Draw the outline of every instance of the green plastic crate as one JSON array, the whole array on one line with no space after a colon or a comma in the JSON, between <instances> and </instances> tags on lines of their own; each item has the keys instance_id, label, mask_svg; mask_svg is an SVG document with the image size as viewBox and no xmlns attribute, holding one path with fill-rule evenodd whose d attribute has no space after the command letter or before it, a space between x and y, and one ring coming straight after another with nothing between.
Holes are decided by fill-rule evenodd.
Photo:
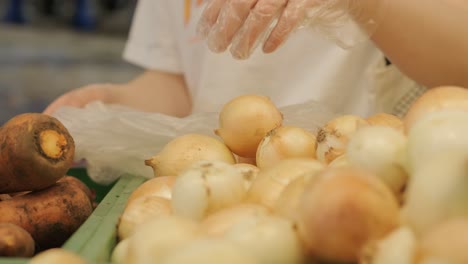
<instances>
[{"instance_id":1,"label":"green plastic crate","mask_svg":"<svg viewBox=\"0 0 468 264\"><path fill-rule=\"evenodd\" d=\"M114 183L108 186L102 186L92 181L88 176L85 169L71 169L68 174L81 180L89 187L96 192L96 200L99 204L87 220L82 225L65 243L62 248L72 251L85 258L90 263L103 264L110 263L110 258L112 251L116 244L117 240L116 226L130 194L147 179L130 175L124 175ZM25 258L0 258L0 264L23 264L27 263L29 259Z\"/></svg>"}]
</instances>

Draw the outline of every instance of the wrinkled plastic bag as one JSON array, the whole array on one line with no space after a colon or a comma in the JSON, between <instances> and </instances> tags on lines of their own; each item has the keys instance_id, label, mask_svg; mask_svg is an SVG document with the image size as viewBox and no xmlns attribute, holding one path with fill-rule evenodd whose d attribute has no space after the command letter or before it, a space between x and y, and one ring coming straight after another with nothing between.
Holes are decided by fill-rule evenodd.
<instances>
[{"instance_id":1,"label":"wrinkled plastic bag","mask_svg":"<svg viewBox=\"0 0 468 264\"><path fill-rule=\"evenodd\" d=\"M218 112L195 113L185 118L178 118L156 113L143 112L117 105L106 105L100 102L93 102L83 108L65 107L58 110L54 115L68 129L75 141L75 163L85 160L89 177L96 182L102 184L110 184L124 174L138 175L148 178L154 177L153 170L144 164L144 160L156 155L164 146L168 142L175 137L189 133L198 133L217 137L213 131L218 125ZM280 108L284 116L284 124L298 126L315 133L318 127L338 114L313 100L302 104L292 105Z\"/></svg>"}]
</instances>

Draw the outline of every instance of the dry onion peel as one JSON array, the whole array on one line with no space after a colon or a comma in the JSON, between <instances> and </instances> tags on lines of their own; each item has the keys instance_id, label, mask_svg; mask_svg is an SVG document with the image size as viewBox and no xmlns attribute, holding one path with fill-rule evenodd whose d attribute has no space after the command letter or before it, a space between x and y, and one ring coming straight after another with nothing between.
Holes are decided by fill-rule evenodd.
<instances>
[{"instance_id":1,"label":"dry onion peel","mask_svg":"<svg viewBox=\"0 0 468 264\"><path fill-rule=\"evenodd\" d=\"M246 192L244 183L244 179L241 174L232 164L228 164L220 161L198 161L178 176L174 184L171 201L174 214L193 219L200 220L212 213L218 210L232 206L239 203L244 199Z\"/></svg>"},{"instance_id":2,"label":"dry onion peel","mask_svg":"<svg viewBox=\"0 0 468 264\"><path fill-rule=\"evenodd\" d=\"M357 130L362 127L369 125L369 123L364 119L358 116L350 115L344 115L333 119L326 123L324 126L320 128L317 134L317 146L316 151L317 159L327 164L328 164L338 157L345 153L349 137Z\"/></svg>"},{"instance_id":3,"label":"dry onion peel","mask_svg":"<svg viewBox=\"0 0 468 264\"><path fill-rule=\"evenodd\" d=\"M316 156L315 152L316 146L316 138L314 134L302 128L293 126L281 126L272 130L263 138L258 147L256 154L256 164L261 169L275 165L278 161L289 158L309 158L314 159Z\"/></svg>"},{"instance_id":4,"label":"dry onion peel","mask_svg":"<svg viewBox=\"0 0 468 264\"><path fill-rule=\"evenodd\" d=\"M317 173L323 170L326 167L321 162L312 159L296 158L291 159L280 160L276 165L273 166L260 171L247 193L246 201L249 202L262 204L268 208L273 209L281 193L291 181L306 174L310 174Z\"/></svg>"}]
</instances>

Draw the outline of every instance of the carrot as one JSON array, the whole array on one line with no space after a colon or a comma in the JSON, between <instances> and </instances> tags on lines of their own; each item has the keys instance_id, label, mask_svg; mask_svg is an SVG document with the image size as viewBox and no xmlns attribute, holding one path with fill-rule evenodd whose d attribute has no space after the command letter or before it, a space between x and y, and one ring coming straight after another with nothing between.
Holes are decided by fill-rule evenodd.
<instances>
[{"instance_id":1,"label":"carrot","mask_svg":"<svg viewBox=\"0 0 468 264\"><path fill-rule=\"evenodd\" d=\"M74 140L62 123L54 117L38 113L26 113L15 116L5 123L0 129L0 193L9 193L38 190L46 188L52 185L59 179L64 176L72 164L75 150Z\"/></svg>"},{"instance_id":2,"label":"carrot","mask_svg":"<svg viewBox=\"0 0 468 264\"><path fill-rule=\"evenodd\" d=\"M87 193L75 184L68 181L60 181L49 187L39 191L32 192L22 195L16 196L11 199L0 202L0 223L13 223L23 228L30 233L40 250L61 246L84 222L89 217L93 210L92 202Z\"/></svg>"},{"instance_id":3,"label":"carrot","mask_svg":"<svg viewBox=\"0 0 468 264\"><path fill-rule=\"evenodd\" d=\"M84 191L91 201L95 201L94 200L96 197L95 193L84 183L79 179L75 177L67 175L57 181L60 182L67 182L71 184L73 184L78 188L79 188L83 191Z\"/></svg>"}]
</instances>

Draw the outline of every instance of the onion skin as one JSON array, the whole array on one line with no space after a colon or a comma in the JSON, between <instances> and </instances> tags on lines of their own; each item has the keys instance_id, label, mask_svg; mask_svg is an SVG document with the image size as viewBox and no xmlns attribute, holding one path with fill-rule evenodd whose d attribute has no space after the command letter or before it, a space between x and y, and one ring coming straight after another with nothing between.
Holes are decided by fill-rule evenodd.
<instances>
[{"instance_id":1,"label":"onion skin","mask_svg":"<svg viewBox=\"0 0 468 264\"><path fill-rule=\"evenodd\" d=\"M302 176L295 179L288 184L281 193L275 204L274 211L277 215L281 216L294 222L298 222L298 211L302 196L306 187L311 182L317 180L319 173L311 172L312 173L307 173Z\"/></svg>"},{"instance_id":2,"label":"onion skin","mask_svg":"<svg viewBox=\"0 0 468 264\"><path fill-rule=\"evenodd\" d=\"M232 264L259 264L257 260L252 256L233 243L224 239L208 238L198 238L182 246L171 254L162 262L153 262L160 264L209 264L213 263Z\"/></svg>"},{"instance_id":3,"label":"onion skin","mask_svg":"<svg viewBox=\"0 0 468 264\"><path fill-rule=\"evenodd\" d=\"M404 125L403 120L396 116L391 114L385 113L378 113L376 114L371 116L367 118L366 119L370 126L384 126L391 127L399 131L404 132Z\"/></svg>"},{"instance_id":4,"label":"onion skin","mask_svg":"<svg viewBox=\"0 0 468 264\"><path fill-rule=\"evenodd\" d=\"M232 152L219 140L213 137L200 134L187 134L175 138L167 143L158 154L145 161L145 165L149 166L153 169L155 177L167 175L172 175L176 176L186 169L193 163L200 160L221 161L231 164L236 164L236 159Z\"/></svg>"},{"instance_id":5,"label":"onion skin","mask_svg":"<svg viewBox=\"0 0 468 264\"><path fill-rule=\"evenodd\" d=\"M380 239L384 237L399 225L399 208L397 200L387 186L374 176L363 170L353 167L344 167L340 168L329 168L320 175L318 180L308 185L303 193L299 209L299 229L308 253L314 255L323 260L348 262L357 261L365 245L371 241Z\"/></svg>"},{"instance_id":6,"label":"onion skin","mask_svg":"<svg viewBox=\"0 0 468 264\"><path fill-rule=\"evenodd\" d=\"M172 214L171 201L167 199L155 196L145 196L136 199L131 203L127 205L119 220L118 227L118 236L120 240L130 237L134 232L140 225L157 217L164 216Z\"/></svg>"},{"instance_id":7,"label":"onion skin","mask_svg":"<svg viewBox=\"0 0 468 264\"><path fill-rule=\"evenodd\" d=\"M366 120L358 116L352 115L344 115L333 119L328 122L322 127L319 130L317 134L317 142L316 155L318 160L326 164L328 164L341 155L345 154L348 141L350 136L361 127L368 126L369 124Z\"/></svg>"},{"instance_id":8,"label":"onion skin","mask_svg":"<svg viewBox=\"0 0 468 264\"><path fill-rule=\"evenodd\" d=\"M272 215L250 215L242 219L228 230L223 238L233 242L251 255L256 257L259 264L272 264L295 263L302 263L304 257L302 244L298 235L296 224L284 218Z\"/></svg>"},{"instance_id":9,"label":"onion skin","mask_svg":"<svg viewBox=\"0 0 468 264\"><path fill-rule=\"evenodd\" d=\"M270 209L274 208L276 203L282 192L290 182L297 178L301 177L305 174L318 173L326 167L317 160L300 158L295 158L293 159L287 159L279 161L276 165L260 171L247 193L246 201L252 203L258 203Z\"/></svg>"},{"instance_id":10,"label":"onion skin","mask_svg":"<svg viewBox=\"0 0 468 264\"><path fill-rule=\"evenodd\" d=\"M359 261L360 264L415 264L416 254L417 256L417 249L419 242L411 228L404 226L400 226L382 239L377 241L373 241L368 244L363 251Z\"/></svg>"},{"instance_id":11,"label":"onion skin","mask_svg":"<svg viewBox=\"0 0 468 264\"><path fill-rule=\"evenodd\" d=\"M148 196L154 196L170 200L172 196L172 187L175 181L176 177L174 176L161 176L159 177L153 178L146 181L133 191L129 197L127 201L127 206L133 201L141 197Z\"/></svg>"},{"instance_id":12,"label":"onion skin","mask_svg":"<svg viewBox=\"0 0 468 264\"><path fill-rule=\"evenodd\" d=\"M180 247L196 238L198 229L198 223L189 219L173 215L156 218L150 221L146 222L137 228L132 236L128 238L127 252L123 262L131 264L136 263L140 264L161 263L172 253L177 251Z\"/></svg>"},{"instance_id":13,"label":"onion skin","mask_svg":"<svg viewBox=\"0 0 468 264\"><path fill-rule=\"evenodd\" d=\"M293 126L280 126L270 131L264 138L263 138L258 147L256 154L256 164L261 169L272 166L281 160L289 158L306 158L315 159L316 155L315 151L316 147L316 138L314 134L302 128Z\"/></svg>"},{"instance_id":14,"label":"onion skin","mask_svg":"<svg viewBox=\"0 0 468 264\"><path fill-rule=\"evenodd\" d=\"M347 157L352 164L363 168L370 171L385 183L394 193L399 200L408 179L408 174L406 171L406 164L407 138L402 132L392 127L378 125L365 127L355 132L350 139L347 148Z\"/></svg>"},{"instance_id":15,"label":"onion skin","mask_svg":"<svg viewBox=\"0 0 468 264\"><path fill-rule=\"evenodd\" d=\"M241 203L232 207L226 208L212 214L204 219L200 224L200 233L204 235L204 236L219 237L223 236L231 227L243 219L251 216L270 215L271 211L265 207L258 204Z\"/></svg>"},{"instance_id":16,"label":"onion skin","mask_svg":"<svg viewBox=\"0 0 468 264\"><path fill-rule=\"evenodd\" d=\"M128 249L128 247L129 239L125 239L120 241L119 241L114 248L111 255L111 263L114 264L125 264L125 260Z\"/></svg>"},{"instance_id":17,"label":"onion skin","mask_svg":"<svg viewBox=\"0 0 468 264\"><path fill-rule=\"evenodd\" d=\"M255 158L246 158L235 155L236 157L237 163L242 164L248 164L256 166L256 162Z\"/></svg>"},{"instance_id":18,"label":"onion skin","mask_svg":"<svg viewBox=\"0 0 468 264\"><path fill-rule=\"evenodd\" d=\"M224 208L230 207L241 202L245 198L246 190L243 176L232 164L228 164L220 161L200 161L195 163L185 171L178 176L174 184L171 203L174 214L199 221L211 214Z\"/></svg>"},{"instance_id":19,"label":"onion skin","mask_svg":"<svg viewBox=\"0 0 468 264\"><path fill-rule=\"evenodd\" d=\"M431 160L427 160L427 164L413 173L408 185L405 196L405 202L401 210L402 220L405 224L411 227L418 236L420 236L432 230L442 223L452 218L468 216L468 187L467 183L468 165L466 152L449 151L451 152L442 152L435 156Z\"/></svg>"},{"instance_id":20,"label":"onion skin","mask_svg":"<svg viewBox=\"0 0 468 264\"><path fill-rule=\"evenodd\" d=\"M86 260L79 255L71 251L60 248L53 248L43 251L31 258L28 264L52 264L57 263L78 264L89 264Z\"/></svg>"},{"instance_id":21,"label":"onion skin","mask_svg":"<svg viewBox=\"0 0 468 264\"><path fill-rule=\"evenodd\" d=\"M408 154L407 161L407 169L410 174L415 173L420 167L424 167L432 158L440 153L462 152L462 155L468 155L468 111L456 110L451 109L449 110L445 109L432 112L425 115L415 123L409 132L407 143Z\"/></svg>"},{"instance_id":22,"label":"onion skin","mask_svg":"<svg viewBox=\"0 0 468 264\"><path fill-rule=\"evenodd\" d=\"M349 159L346 154L344 154L334 159L330 164L329 162L328 167L340 167L352 165L351 164L349 160Z\"/></svg>"},{"instance_id":23,"label":"onion skin","mask_svg":"<svg viewBox=\"0 0 468 264\"><path fill-rule=\"evenodd\" d=\"M247 190L250 189L252 183L256 178L260 170L259 168L251 164L243 163L238 163L233 165L241 174L244 180L245 189Z\"/></svg>"},{"instance_id":24,"label":"onion skin","mask_svg":"<svg viewBox=\"0 0 468 264\"><path fill-rule=\"evenodd\" d=\"M255 158L257 149L260 142L267 133L273 129L281 125L283 121L283 115L271 100L267 96L251 95L243 95L235 98L225 104L221 110L219 116L219 128L215 130L215 134L222 138L224 142L232 152L239 156L246 158Z\"/></svg>"},{"instance_id":25,"label":"onion skin","mask_svg":"<svg viewBox=\"0 0 468 264\"><path fill-rule=\"evenodd\" d=\"M418 264L429 264L431 259L436 259L442 261L436 263L468 263L468 252L465 247L468 243L468 220L465 218L453 218L439 225L424 236L421 239L418 255Z\"/></svg>"},{"instance_id":26,"label":"onion skin","mask_svg":"<svg viewBox=\"0 0 468 264\"><path fill-rule=\"evenodd\" d=\"M453 86L438 86L430 89L417 99L413 103L407 113L403 119L406 133L411 129L416 122L418 120L425 115L432 112L439 111L445 109L456 109L466 111L468 111L468 92L465 88Z\"/></svg>"}]
</instances>

